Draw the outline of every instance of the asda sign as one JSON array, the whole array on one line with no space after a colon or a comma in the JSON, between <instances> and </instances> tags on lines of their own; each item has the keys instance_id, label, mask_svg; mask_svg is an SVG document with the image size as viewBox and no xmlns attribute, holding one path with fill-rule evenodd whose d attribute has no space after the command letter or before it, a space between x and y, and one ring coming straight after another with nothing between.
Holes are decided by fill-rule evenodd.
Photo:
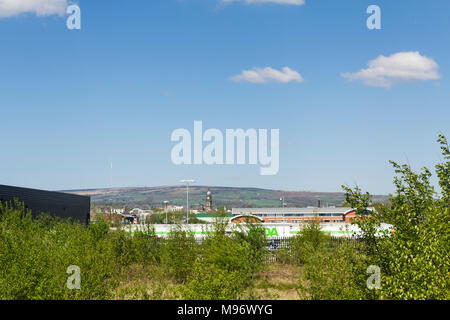
<instances>
[{"instance_id":1,"label":"asda sign","mask_svg":"<svg viewBox=\"0 0 450 320\"><path fill-rule=\"evenodd\" d=\"M276 227L272 227L274 228L265 228L265 232L266 236L271 237L279 237L278 231Z\"/></svg>"}]
</instances>

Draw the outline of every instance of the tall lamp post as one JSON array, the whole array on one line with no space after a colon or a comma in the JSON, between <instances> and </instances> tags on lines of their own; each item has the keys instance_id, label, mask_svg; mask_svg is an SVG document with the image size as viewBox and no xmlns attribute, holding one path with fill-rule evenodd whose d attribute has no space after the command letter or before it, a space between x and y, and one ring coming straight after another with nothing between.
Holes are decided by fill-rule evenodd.
<instances>
[{"instance_id":1,"label":"tall lamp post","mask_svg":"<svg viewBox=\"0 0 450 320\"><path fill-rule=\"evenodd\" d=\"M284 208L286 204L285 201L285 196L284 198L282 191L281 193L280 201L281 203L281 207Z\"/></svg>"},{"instance_id":2,"label":"tall lamp post","mask_svg":"<svg viewBox=\"0 0 450 320\"><path fill-rule=\"evenodd\" d=\"M189 184L195 182L195 180L194 180L184 179L186 180L182 180L179 182L186 183L187 191L187 198L186 215L186 224L188 224L189 220Z\"/></svg>"}]
</instances>

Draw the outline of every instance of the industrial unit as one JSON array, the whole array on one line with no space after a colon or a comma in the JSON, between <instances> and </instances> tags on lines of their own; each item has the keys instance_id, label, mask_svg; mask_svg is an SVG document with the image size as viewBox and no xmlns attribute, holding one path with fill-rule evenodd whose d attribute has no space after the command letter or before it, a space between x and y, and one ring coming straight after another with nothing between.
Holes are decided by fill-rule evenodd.
<instances>
[{"instance_id":1,"label":"industrial unit","mask_svg":"<svg viewBox=\"0 0 450 320\"><path fill-rule=\"evenodd\" d=\"M3 204L11 202L12 204L16 200L24 203L25 209L30 210L32 215L34 218L40 214L44 213L63 218L70 218L74 221L78 221L82 223L88 223L90 219L90 197L58 192L48 191L33 189L10 186L0 185L0 202Z\"/></svg>"},{"instance_id":2,"label":"industrial unit","mask_svg":"<svg viewBox=\"0 0 450 320\"><path fill-rule=\"evenodd\" d=\"M233 208L232 211L233 216L238 217L253 216L261 218L266 223L299 223L311 221L317 219L324 223L349 223L351 219L356 216L356 210L348 207L317 207L295 208L289 208ZM369 208L369 212L373 210L373 208ZM236 218L234 222L240 222Z\"/></svg>"},{"instance_id":3,"label":"industrial unit","mask_svg":"<svg viewBox=\"0 0 450 320\"><path fill-rule=\"evenodd\" d=\"M185 231L191 234L197 239L202 239L215 232L214 225L212 224L196 224L184 225L162 224L156 224L152 226L157 237L166 237L175 230L180 230ZM307 224L271 223L262 223L257 225L263 228L268 239L285 238L295 237ZM350 224L340 223L323 223L321 229L321 231L333 237L339 237L350 238L359 237L362 233L358 226ZM226 226L226 233L230 234L234 232L248 232L248 225L244 224L235 224L231 223ZM132 224L121 227L128 233L133 234L138 230L142 231L147 229L146 225L135 224ZM382 236L391 233L393 229L391 225L383 224L376 228L376 236Z\"/></svg>"}]
</instances>

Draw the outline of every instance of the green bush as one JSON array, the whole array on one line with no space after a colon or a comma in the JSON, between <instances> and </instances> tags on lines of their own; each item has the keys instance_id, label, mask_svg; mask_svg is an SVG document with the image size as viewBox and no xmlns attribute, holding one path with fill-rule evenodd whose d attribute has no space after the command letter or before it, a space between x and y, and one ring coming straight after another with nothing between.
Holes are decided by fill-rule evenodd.
<instances>
[{"instance_id":1,"label":"green bush","mask_svg":"<svg viewBox=\"0 0 450 320\"><path fill-rule=\"evenodd\" d=\"M267 240L264 228L263 228L257 224L248 223L243 225L243 231L239 232L235 232L232 239L236 242L248 248L248 255L247 260L253 275L263 269L266 260L268 255Z\"/></svg>"},{"instance_id":2,"label":"green bush","mask_svg":"<svg viewBox=\"0 0 450 320\"><path fill-rule=\"evenodd\" d=\"M169 212L165 213L165 212L161 213L153 214L148 218L147 222L151 224L182 224L186 223L186 211L177 211L173 212ZM189 224L195 224L204 223L204 222L198 219L195 214L191 213L189 215Z\"/></svg>"},{"instance_id":3,"label":"green bush","mask_svg":"<svg viewBox=\"0 0 450 320\"><path fill-rule=\"evenodd\" d=\"M157 237L154 229L151 225L143 226L143 229L134 233L133 237L134 247L134 261L142 265L159 265L161 262L161 241Z\"/></svg>"},{"instance_id":4,"label":"green bush","mask_svg":"<svg viewBox=\"0 0 450 320\"><path fill-rule=\"evenodd\" d=\"M265 236L262 229L252 227L246 233L225 234L226 224L217 222L214 231L199 245L192 234L181 230L177 225L166 239L157 239L153 227L149 225L131 235L120 229L111 231L108 222L101 220L87 227L70 221L43 215L33 220L30 213L25 211L23 204L17 202L13 205L9 204L1 208L0 231L0 299L108 299L116 296L139 297L145 298L165 296L170 297L170 290L175 287L180 287L173 292L186 298L207 299L228 299L241 297L252 285L254 275L264 266L265 254ZM67 288L68 273L67 268L72 265L79 266L81 273L81 288L72 290ZM143 276L157 286L147 294L144 283L134 282L132 286L125 286L115 292L121 282L128 283L131 271L131 276ZM145 272L152 272L151 276Z\"/></svg>"},{"instance_id":5,"label":"green bush","mask_svg":"<svg viewBox=\"0 0 450 320\"><path fill-rule=\"evenodd\" d=\"M185 286L179 288L179 293L182 299L195 300L234 300L239 298L239 297L245 289L243 275L239 270L222 268L218 265L216 265L198 258L193 267L193 274Z\"/></svg>"},{"instance_id":6,"label":"green bush","mask_svg":"<svg viewBox=\"0 0 450 320\"><path fill-rule=\"evenodd\" d=\"M400 165L391 161L397 175L394 180L396 193L390 196L390 206L385 206L381 212L376 211L369 217L360 216L354 221L364 232L363 238L367 252L372 263L378 265L382 272L382 286L379 293L382 298L397 299L450 299L450 262L449 258L450 224L450 152L446 138L440 134L438 141L441 146L444 162L436 165L436 171L441 192L436 192L430 181L432 174L426 167L419 173L414 172L409 165ZM363 194L359 188L352 189L343 186L346 192L346 199L349 204L358 209L358 213L366 210L371 196L367 193ZM381 222L389 222L393 225L394 231L390 236L376 238L375 233Z\"/></svg>"},{"instance_id":7,"label":"green bush","mask_svg":"<svg viewBox=\"0 0 450 320\"><path fill-rule=\"evenodd\" d=\"M113 279L114 259L110 246L103 240L98 240L98 233L78 224L67 221L63 222L59 219L53 220L47 216L34 222L30 213L25 210L22 203L1 205L0 232L0 299L104 299L110 297L110 293L115 284ZM65 273L70 265L77 265L81 271L81 290L68 290L66 283L70 274Z\"/></svg>"},{"instance_id":8,"label":"green bush","mask_svg":"<svg viewBox=\"0 0 450 320\"><path fill-rule=\"evenodd\" d=\"M357 241L353 239L342 238L333 238L321 231L321 226L319 220L317 219L306 224L298 235L291 240L291 258L293 262L304 267L304 271L298 283L298 287L301 291L300 296L311 299L318 300L349 300L370 299L375 297L373 293L366 287L368 261L361 244Z\"/></svg>"},{"instance_id":9,"label":"green bush","mask_svg":"<svg viewBox=\"0 0 450 320\"><path fill-rule=\"evenodd\" d=\"M373 298L372 294L366 287L366 268L368 267L366 257L352 246L345 242L341 242L338 246L334 246L322 247L321 249L312 251L306 258L305 269L305 276L308 281L308 285L303 285L299 281L299 286L303 289L307 297L314 300L355 300Z\"/></svg>"},{"instance_id":10,"label":"green bush","mask_svg":"<svg viewBox=\"0 0 450 320\"><path fill-rule=\"evenodd\" d=\"M179 225L171 230L171 232L168 237L164 239L164 243L161 254L161 262L162 266L167 273L167 274L172 276L179 282L184 283L193 271L192 265L193 266L198 253L198 245L193 234L182 230Z\"/></svg>"},{"instance_id":11,"label":"green bush","mask_svg":"<svg viewBox=\"0 0 450 320\"><path fill-rule=\"evenodd\" d=\"M238 299L250 294L254 283L254 276L263 268L266 254L265 243L265 234L263 229L255 226L249 225L241 232L236 232L231 235L227 235L225 231L226 227L226 222L218 220L214 225L214 233L212 233L202 242L201 249L201 253L196 260L193 267L193 272L189 278L185 286L179 289L180 296L184 299L197 299L201 300L218 299Z\"/></svg>"},{"instance_id":12,"label":"green bush","mask_svg":"<svg viewBox=\"0 0 450 320\"><path fill-rule=\"evenodd\" d=\"M321 231L320 221L314 220L307 223L302 229L298 235L291 239L291 250L292 258L296 263L300 264L304 264L308 262L308 258L317 251L324 249L330 240L330 236L327 235Z\"/></svg>"}]
</instances>

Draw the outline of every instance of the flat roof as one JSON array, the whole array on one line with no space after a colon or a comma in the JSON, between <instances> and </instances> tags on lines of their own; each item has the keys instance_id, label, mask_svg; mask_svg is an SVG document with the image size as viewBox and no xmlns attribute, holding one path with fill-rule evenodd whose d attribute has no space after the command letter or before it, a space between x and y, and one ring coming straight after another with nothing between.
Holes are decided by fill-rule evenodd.
<instances>
[{"instance_id":1,"label":"flat roof","mask_svg":"<svg viewBox=\"0 0 450 320\"><path fill-rule=\"evenodd\" d=\"M229 213L224 214L210 213L200 212L195 214L195 217L206 218L226 217L233 217L233 214Z\"/></svg>"},{"instance_id":2,"label":"flat roof","mask_svg":"<svg viewBox=\"0 0 450 320\"><path fill-rule=\"evenodd\" d=\"M285 208L278 207L274 208L232 208L232 212L234 215L245 214L306 214L320 214L324 213L339 214L344 214L355 209L348 207L323 207L319 208L317 207L295 208Z\"/></svg>"}]
</instances>

